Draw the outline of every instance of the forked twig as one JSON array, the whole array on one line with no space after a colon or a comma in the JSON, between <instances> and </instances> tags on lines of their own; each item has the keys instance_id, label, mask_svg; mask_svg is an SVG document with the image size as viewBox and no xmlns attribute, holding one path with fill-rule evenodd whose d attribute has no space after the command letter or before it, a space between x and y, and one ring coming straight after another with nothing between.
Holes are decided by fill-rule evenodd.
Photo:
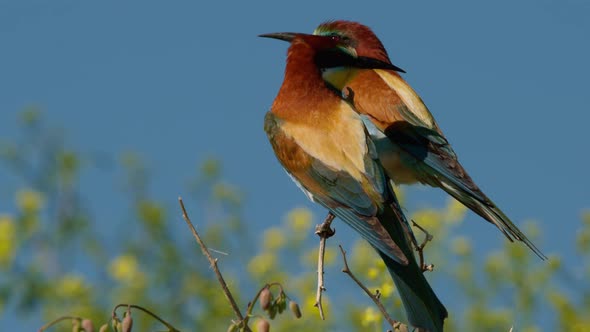
<instances>
[{"instance_id":1,"label":"forked twig","mask_svg":"<svg viewBox=\"0 0 590 332\"><path fill-rule=\"evenodd\" d=\"M325 248L326 240L331 237L335 234L335 230L330 227L331 223L335 217L330 211L322 224L316 226L315 234L317 234L320 238L320 245L318 255L318 266L317 270L318 278L317 276L318 281L316 295L316 301L314 306L318 308L321 320L325 320L322 304L322 293L326 290L324 286L324 266Z\"/></svg>"},{"instance_id":2,"label":"forked twig","mask_svg":"<svg viewBox=\"0 0 590 332\"><path fill-rule=\"evenodd\" d=\"M415 248L418 253L419 259L419 265L423 272L428 271L434 271L434 264L425 264L424 257L424 249L427 243L433 240L433 235L430 234L426 229L422 227L413 220L411 220L413 225L423 232L425 235L423 242L419 245L417 242L416 238L412 236L410 237Z\"/></svg>"},{"instance_id":3,"label":"forked twig","mask_svg":"<svg viewBox=\"0 0 590 332\"><path fill-rule=\"evenodd\" d=\"M180 196L178 199L183 214L183 218L191 230L203 253L206 257L211 265L216 275L217 279L221 286L224 294L230 303L233 310L239 321L237 325L242 328L246 331L251 331L244 319L244 317L241 312L219 269L217 265L217 259L213 258L208 249L199 235L196 230L189 217L184 205L183 201Z\"/></svg>"},{"instance_id":4,"label":"forked twig","mask_svg":"<svg viewBox=\"0 0 590 332\"><path fill-rule=\"evenodd\" d=\"M384 307L379 298L381 294L377 290L374 295L352 272L349 267L346 256L346 251L339 244L340 251L341 251L344 263L344 267L341 271L345 273L368 295L379 309L384 317L390 325L394 330L399 329L406 326L398 321L391 318Z\"/></svg>"}]
</instances>

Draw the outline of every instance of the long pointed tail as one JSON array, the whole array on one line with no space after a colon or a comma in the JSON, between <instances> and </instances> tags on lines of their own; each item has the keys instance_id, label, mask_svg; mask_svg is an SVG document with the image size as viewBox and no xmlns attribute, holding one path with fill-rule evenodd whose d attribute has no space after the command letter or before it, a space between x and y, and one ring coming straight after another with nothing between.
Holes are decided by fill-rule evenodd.
<instances>
[{"instance_id":1,"label":"long pointed tail","mask_svg":"<svg viewBox=\"0 0 590 332\"><path fill-rule=\"evenodd\" d=\"M413 250L410 245L408 237L413 235L408 232L409 227L397 204L393 202L394 206L387 206L378 218L385 227L392 238L398 245L408 259L408 264L404 265L397 262L381 251L377 250L384 261L392 277L400 295L409 320L410 324L424 331L436 332L443 331L443 326L444 320L448 315L447 310L438 298L426 279L421 269L416 262Z\"/></svg>"},{"instance_id":2,"label":"long pointed tail","mask_svg":"<svg viewBox=\"0 0 590 332\"><path fill-rule=\"evenodd\" d=\"M444 320L448 315L447 311L434 292L424 277L423 273L415 263L407 266L400 265L384 254L379 252L387 267L392 277L400 296L410 324L425 331L436 332L443 331L443 326Z\"/></svg>"},{"instance_id":3,"label":"long pointed tail","mask_svg":"<svg viewBox=\"0 0 590 332\"><path fill-rule=\"evenodd\" d=\"M500 229L507 239L512 242L516 239L522 242L527 246L539 257L543 260L547 258L518 228L495 204L482 193L481 194L486 200L484 202L458 187L444 181L441 181L441 188L451 195L467 207Z\"/></svg>"}]
</instances>

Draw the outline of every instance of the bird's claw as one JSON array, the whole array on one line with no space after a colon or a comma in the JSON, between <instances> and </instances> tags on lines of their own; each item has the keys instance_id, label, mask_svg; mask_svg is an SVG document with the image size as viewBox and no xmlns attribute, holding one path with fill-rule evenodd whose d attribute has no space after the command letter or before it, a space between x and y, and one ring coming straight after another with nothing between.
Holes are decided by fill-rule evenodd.
<instances>
[{"instance_id":1,"label":"bird's claw","mask_svg":"<svg viewBox=\"0 0 590 332\"><path fill-rule=\"evenodd\" d=\"M331 237L335 234L336 230L330 227L331 223L335 217L330 211L322 224L316 225L315 232L320 238L324 238L326 239Z\"/></svg>"}]
</instances>

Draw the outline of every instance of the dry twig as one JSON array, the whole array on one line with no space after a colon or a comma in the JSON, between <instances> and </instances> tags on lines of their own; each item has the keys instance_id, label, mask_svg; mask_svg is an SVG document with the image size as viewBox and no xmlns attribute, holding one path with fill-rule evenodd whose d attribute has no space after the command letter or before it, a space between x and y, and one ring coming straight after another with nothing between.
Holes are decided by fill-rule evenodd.
<instances>
[{"instance_id":1,"label":"dry twig","mask_svg":"<svg viewBox=\"0 0 590 332\"><path fill-rule=\"evenodd\" d=\"M221 286L225 296L228 300L238 320L236 325L242 328L246 331L251 331L247 324L233 296L226 283L217 265L217 259L213 258L210 253L208 249L201 238L197 232L188 215L185 208L183 201L181 197L179 197L179 203L183 214L183 218L191 230L203 253L206 257L210 263L217 277L217 279Z\"/></svg>"},{"instance_id":2,"label":"dry twig","mask_svg":"<svg viewBox=\"0 0 590 332\"><path fill-rule=\"evenodd\" d=\"M374 295L354 274L353 274L348 265L345 251L340 244L339 247L341 251L344 263L344 267L341 271L345 273L368 295L379 309L384 317L390 325L394 330L404 328L407 326L402 323L391 318L384 307L379 298L380 298L381 293L377 290Z\"/></svg>"},{"instance_id":3,"label":"dry twig","mask_svg":"<svg viewBox=\"0 0 590 332\"><path fill-rule=\"evenodd\" d=\"M38 331L39 332L43 332L47 330L49 328L53 326L62 321L67 320L76 320L80 321L84 318L76 316L72 316L66 315L67 316L63 316L59 317L52 321L42 326Z\"/></svg>"},{"instance_id":4,"label":"dry twig","mask_svg":"<svg viewBox=\"0 0 590 332\"><path fill-rule=\"evenodd\" d=\"M118 308L123 307L132 308L139 310L159 321L161 323L167 327L169 332L179 332L179 330L177 329L168 322L163 319L151 311L141 306L132 304L118 304L113 308L112 312L112 316L113 318L117 317L116 312Z\"/></svg>"},{"instance_id":5,"label":"dry twig","mask_svg":"<svg viewBox=\"0 0 590 332\"><path fill-rule=\"evenodd\" d=\"M322 304L322 293L326 290L324 286L324 264L325 248L326 240L331 237L335 234L335 230L330 227L331 223L335 217L330 211L322 224L316 226L315 234L317 234L320 238L320 245L318 255L318 269L317 267L318 281L316 295L316 301L314 306L318 308L321 320L325 320Z\"/></svg>"},{"instance_id":6,"label":"dry twig","mask_svg":"<svg viewBox=\"0 0 590 332\"><path fill-rule=\"evenodd\" d=\"M418 253L419 257L419 265L423 272L428 271L433 271L434 267L434 264L425 264L424 259L424 248L428 242L432 241L433 237L429 232L418 224L413 220L411 220L414 226L421 230L425 235L423 242L419 246L416 239L414 236L411 236L412 242L416 249Z\"/></svg>"}]
</instances>

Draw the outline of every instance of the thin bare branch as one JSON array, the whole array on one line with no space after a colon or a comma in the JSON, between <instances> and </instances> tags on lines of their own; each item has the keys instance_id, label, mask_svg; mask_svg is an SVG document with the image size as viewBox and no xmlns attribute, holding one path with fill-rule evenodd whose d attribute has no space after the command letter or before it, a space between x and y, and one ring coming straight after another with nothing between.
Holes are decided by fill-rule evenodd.
<instances>
[{"instance_id":1,"label":"thin bare branch","mask_svg":"<svg viewBox=\"0 0 590 332\"><path fill-rule=\"evenodd\" d=\"M320 243L318 255L318 269L317 267L318 281L316 295L316 301L314 306L318 308L321 320L325 320L322 303L322 293L326 290L324 284L324 266L325 248L326 240L335 234L335 230L330 227L331 223L335 217L330 211L322 224L316 226L315 234L317 234L320 238Z\"/></svg>"},{"instance_id":2,"label":"thin bare branch","mask_svg":"<svg viewBox=\"0 0 590 332\"><path fill-rule=\"evenodd\" d=\"M425 264L424 255L424 248L428 242L432 241L433 237L426 229L422 227L413 220L411 220L413 225L423 232L425 235L423 242L419 245L415 237L411 237L413 245L418 253L419 257L419 265L423 272L428 271L434 271L434 264Z\"/></svg>"},{"instance_id":3,"label":"thin bare branch","mask_svg":"<svg viewBox=\"0 0 590 332\"><path fill-rule=\"evenodd\" d=\"M237 325L242 328L246 331L251 331L247 324L239 308L220 271L217 264L217 259L213 258L208 249L196 230L187 213L182 199L180 196L178 199L182 212L183 218L191 230L204 255L205 255L214 271L216 275L217 279L221 286L224 294L228 300L235 314L239 321Z\"/></svg>"},{"instance_id":4,"label":"thin bare branch","mask_svg":"<svg viewBox=\"0 0 590 332\"><path fill-rule=\"evenodd\" d=\"M82 321L83 318L82 317L74 316L61 316L50 322L41 327L38 331L38 332L42 332L46 330L56 324L64 320L75 320Z\"/></svg>"},{"instance_id":5,"label":"thin bare branch","mask_svg":"<svg viewBox=\"0 0 590 332\"><path fill-rule=\"evenodd\" d=\"M342 254L344 265L342 272L346 273L373 301L379 309L384 317L393 329L397 330L406 326L400 322L396 320L392 319L379 299L381 294L378 290L374 294L353 274L348 265L345 251L340 244L339 246L340 250Z\"/></svg>"},{"instance_id":6,"label":"thin bare branch","mask_svg":"<svg viewBox=\"0 0 590 332\"><path fill-rule=\"evenodd\" d=\"M138 305L130 304L118 304L113 308L112 313L112 317L116 317L116 310L121 307L133 308L141 311L152 317L157 320L168 328L169 332L181 332L173 326L168 322L163 319L148 309Z\"/></svg>"}]
</instances>

